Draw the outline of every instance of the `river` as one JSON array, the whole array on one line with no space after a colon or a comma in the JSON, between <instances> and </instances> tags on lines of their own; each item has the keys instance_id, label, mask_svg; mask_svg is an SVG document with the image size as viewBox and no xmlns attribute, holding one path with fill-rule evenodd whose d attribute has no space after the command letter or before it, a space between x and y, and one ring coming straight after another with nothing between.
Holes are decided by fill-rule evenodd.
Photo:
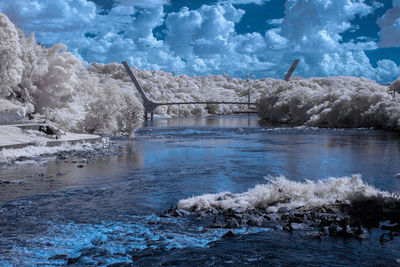
<instances>
[{"instance_id":1,"label":"river","mask_svg":"<svg viewBox=\"0 0 400 267\"><path fill-rule=\"evenodd\" d=\"M201 194L228 191L234 193L244 192L258 184L266 183L265 177L283 175L291 180L302 181L361 174L364 181L382 190L400 192L400 179L395 177L400 171L400 137L398 133L368 129L323 129L303 127L278 127L264 124L254 115L240 115L160 119L145 123L133 139L117 138L112 141L121 148L100 157L86 158L80 156L64 158L50 157L0 165L0 266L63 265L69 262L78 266L105 265L132 261L138 266L160 265L228 265L265 265L352 266L356 265L371 266L379 265L396 266L400 263L400 243L398 237L391 242L379 243L380 230L374 230L362 241L350 238L320 237L309 231L296 231L288 232L272 227L250 227L235 229L233 237L221 238L229 229L211 229L202 221L190 217L164 218L158 216L182 199Z\"/></svg>"}]
</instances>

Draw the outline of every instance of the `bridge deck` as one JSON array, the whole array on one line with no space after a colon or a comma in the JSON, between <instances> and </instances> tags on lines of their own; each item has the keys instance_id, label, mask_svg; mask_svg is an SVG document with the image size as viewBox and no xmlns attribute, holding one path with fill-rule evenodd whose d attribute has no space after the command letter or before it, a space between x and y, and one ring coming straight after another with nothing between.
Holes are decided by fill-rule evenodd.
<instances>
[{"instance_id":1,"label":"bridge deck","mask_svg":"<svg viewBox=\"0 0 400 267\"><path fill-rule=\"evenodd\" d=\"M149 100L142 88L140 84L133 73L127 62L123 61L122 63L131 79L135 85L136 88L141 95L143 100L143 104L145 111L145 120L147 120L147 114L151 112L151 119L153 119L153 113L154 109L158 106L165 105L176 105L197 104L229 104L254 106L258 103L251 103L249 94L249 102L223 101L199 101L179 102L159 103ZM284 79L285 81L289 81L292 74L296 68L300 60L296 58L293 62L291 66Z\"/></svg>"},{"instance_id":2,"label":"bridge deck","mask_svg":"<svg viewBox=\"0 0 400 267\"><path fill-rule=\"evenodd\" d=\"M157 103L155 104L162 105L179 105L196 104L229 104L248 105L256 105L257 103L248 102L244 102L226 101L193 101L191 102L175 102L161 103Z\"/></svg>"},{"instance_id":3,"label":"bridge deck","mask_svg":"<svg viewBox=\"0 0 400 267\"><path fill-rule=\"evenodd\" d=\"M123 61L122 63L131 79L135 85L136 88L141 95L143 100L143 103L145 111L145 120L147 120L148 113L151 113L151 119L153 119L153 112L156 107L166 105L177 105L200 104L211 104L209 105L217 104L215 105L221 104L225 104L244 105L253 106L257 105L257 103L253 103L249 101L248 102L230 101L198 101L180 102L176 102L160 103L151 101L146 95L136 77L133 73L127 62Z\"/></svg>"}]
</instances>

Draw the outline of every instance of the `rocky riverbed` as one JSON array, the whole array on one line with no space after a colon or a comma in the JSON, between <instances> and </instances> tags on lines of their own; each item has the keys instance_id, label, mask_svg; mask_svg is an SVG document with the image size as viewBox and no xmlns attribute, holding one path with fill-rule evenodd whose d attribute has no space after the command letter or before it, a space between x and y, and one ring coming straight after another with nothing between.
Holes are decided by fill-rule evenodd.
<instances>
[{"instance_id":1,"label":"rocky riverbed","mask_svg":"<svg viewBox=\"0 0 400 267\"><path fill-rule=\"evenodd\" d=\"M383 242L393 240L393 238L400 235L400 200L395 196L390 198L386 197L375 197L369 198L361 197L357 198L350 203L337 203L333 205L324 205L320 207L309 209L302 207L291 209L284 207L279 208L276 212L271 212L266 209L262 209L256 208L248 210L243 210L236 208L221 209L215 208L204 211L187 210L175 208L171 208L163 213L160 217L172 217L189 216L196 220L201 220L210 228L219 228L234 229L251 226L264 227L269 227L273 226L276 229L282 229L286 231L307 230L316 230L317 236L327 235L341 237L363 239L367 237L369 230L379 227L386 232L381 234L380 241ZM234 232L228 232L229 236Z\"/></svg>"}]
</instances>

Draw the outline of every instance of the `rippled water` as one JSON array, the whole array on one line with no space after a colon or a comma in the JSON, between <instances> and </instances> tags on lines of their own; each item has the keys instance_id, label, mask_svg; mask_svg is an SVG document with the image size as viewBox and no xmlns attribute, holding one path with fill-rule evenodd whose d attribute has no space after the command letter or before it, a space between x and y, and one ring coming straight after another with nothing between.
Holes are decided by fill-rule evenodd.
<instances>
[{"instance_id":1,"label":"rippled water","mask_svg":"<svg viewBox=\"0 0 400 267\"><path fill-rule=\"evenodd\" d=\"M200 194L225 191L242 192L257 184L265 182L264 176L282 174L291 179L301 181L307 179L315 180L332 176L337 177L360 173L365 181L383 190L400 191L400 180L395 175L400 172L400 136L396 133L362 129L322 129L273 127L261 124L256 116L158 119L145 125L136 135L135 140L121 139L114 141L121 145L120 152L84 162L82 158L52 159L14 164L0 167L0 180L9 182L0 184L0 265L63 265L69 260L76 265L105 265L116 262L133 261L139 265L153 265L160 263L175 265L231 264L320 265L378 265L395 266L400 258L399 239L383 244L378 243L379 231L370 232L370 237L361 242L357 240L327 237L318 240L312 232L297 231L290 233L272 228L246 228L235 230L235 236L230 238L220 238L229 230L211 229L203 222L189 217L177 218L161 218L157 216L181 199Z\"/></svg>"}]
</instances>

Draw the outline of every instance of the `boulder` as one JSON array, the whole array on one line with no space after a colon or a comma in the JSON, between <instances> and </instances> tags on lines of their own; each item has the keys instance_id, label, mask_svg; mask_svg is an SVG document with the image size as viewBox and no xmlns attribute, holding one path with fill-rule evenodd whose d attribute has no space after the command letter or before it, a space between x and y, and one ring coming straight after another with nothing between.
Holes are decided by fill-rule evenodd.
<instances>
[{"instance_id":1,"label":"boulder","mask_svg":"<svg viewBox=\"0 0 400 267\"><path fill-rule=\"evenodd\" d=\"M275 213L271 213L264 216L269 220L274 221L279 221L281 218L279 214Z\"/></svg>"}]
</instances>

